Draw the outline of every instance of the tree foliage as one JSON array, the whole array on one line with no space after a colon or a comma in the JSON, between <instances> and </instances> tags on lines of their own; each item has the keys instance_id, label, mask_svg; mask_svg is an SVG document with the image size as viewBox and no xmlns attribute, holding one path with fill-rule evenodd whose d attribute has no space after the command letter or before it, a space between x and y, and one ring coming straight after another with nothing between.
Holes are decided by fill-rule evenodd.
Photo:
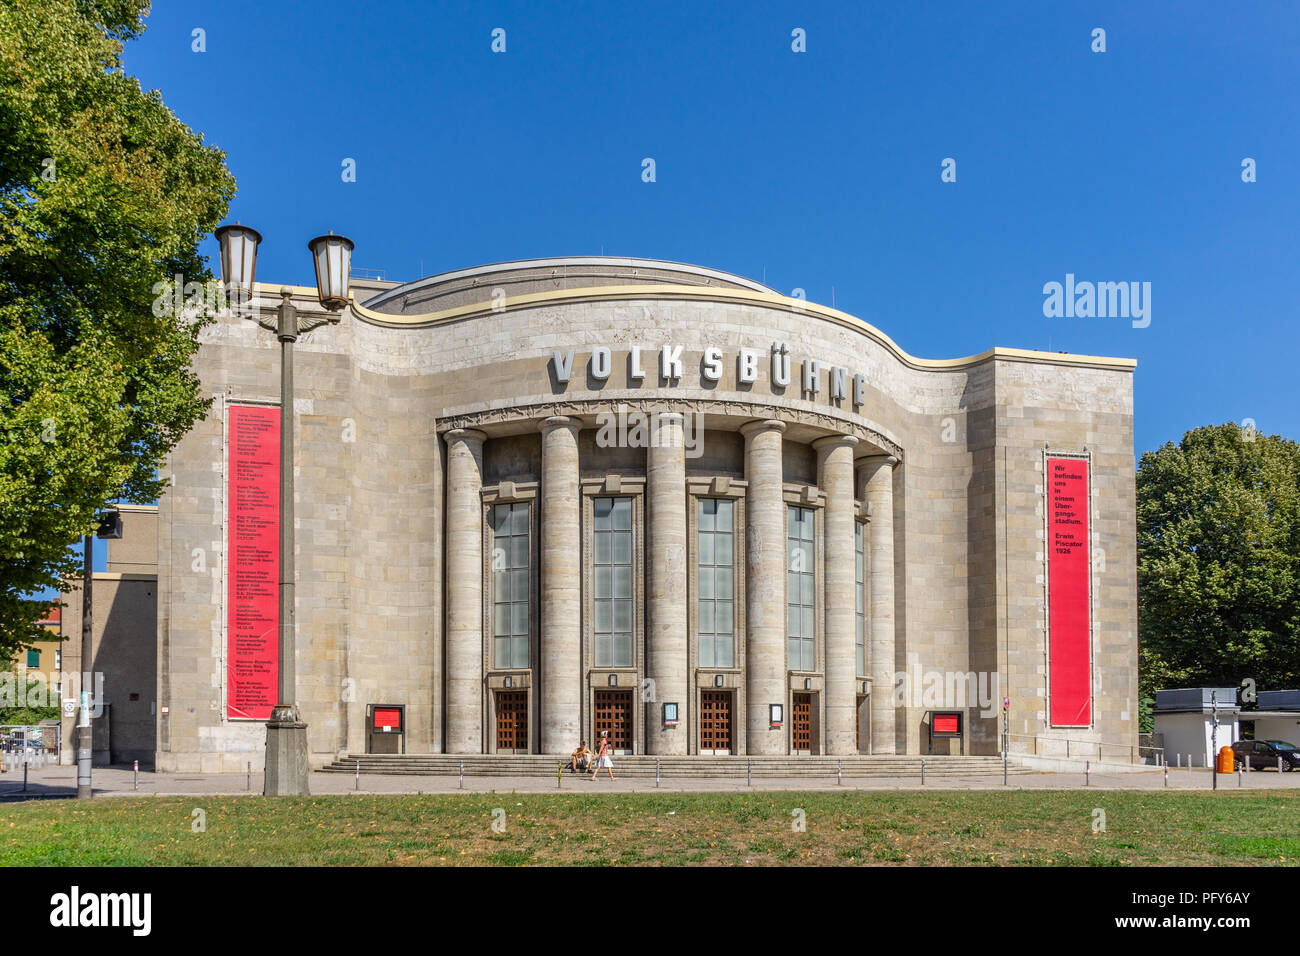
<instances>
[{"instance_id":1,"label":"tree foliage","mask_svg":"<svg viewBox=\"0 0 1300 956\"><path fill-rule=\"evenodd\" d=\"M1295 441L1259 434L1232 423L1190 430L1178 445L1170 443L1142 456L1137 475L1137 526L1141 696L1152 696L1156 689L1181 686L1237 686L1250 677L1260 689L1300 688L1300 448Z\"/></svg>"},{"instance_id":2,"label":"tree foliage","mask_svg":"<svg viewBox=\"0 0 1300 956\"><path fill-rule=\"evenodd\" d=\"M148 0L4 0L0 5L0 660L42 635L37 623L51 603L24 598L78 572L67 545L92 528L95 511L116 498L152 502L163 489L157 475L163 457L208 408L190 366L202 320L154 313L155 285L180 273L187 282L211 279L197 246L222 218L235 189L223 156L167 109L157 91L146 91L121 68L122 44L143 32Z\"/></svg>"}]
</instances>

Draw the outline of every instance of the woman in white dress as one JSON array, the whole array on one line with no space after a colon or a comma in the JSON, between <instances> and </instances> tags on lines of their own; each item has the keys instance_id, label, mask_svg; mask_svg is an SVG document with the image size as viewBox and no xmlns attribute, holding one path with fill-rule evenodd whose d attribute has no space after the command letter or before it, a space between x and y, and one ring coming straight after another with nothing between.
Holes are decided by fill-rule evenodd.
<instances>
[{"instance_id":1,"label":"woman in white dress","mask_svg":"<svg viewBox=\"0 0 1300 956\"><path fill-rule=\"evenodd\" d=\"M599 746L597 757L591 779L594 781L599 771L602 767L606 768L611 782L615 779L612 772L612 765L611 754L608 735L608 731L602 731Z\"/></svg>"}]
</instances>

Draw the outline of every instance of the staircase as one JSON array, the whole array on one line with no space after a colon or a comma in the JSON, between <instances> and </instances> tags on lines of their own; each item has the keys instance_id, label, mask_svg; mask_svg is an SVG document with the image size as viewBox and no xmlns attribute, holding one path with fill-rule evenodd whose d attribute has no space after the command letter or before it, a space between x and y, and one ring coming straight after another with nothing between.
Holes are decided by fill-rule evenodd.
<instances>
[{"instance_id":1,"label":"staircase","mask_svg":"<svg viewBox=\"0 0 1300 956\"><path fill-rule=\"evenodd\" d=\"M900 755L802 756L623 756L612 758L616 777L655 778L657 764L662 780L733 780L795 778L806 780L821 778L831 785L837 781L837 763L842 769L842 779L885 778L920 778L922 760L927 778L1002 774L1001 756ZM466 777L556 777L557 765L563 758L565 776L571 776L566 758L548 755L350 754L323 768L324 772L355 773L359 767L362 774L459 776L462 765ZM1021 774L1033 772L1019 765L1013 756L1009 763L1009 773Z\"/></svg>"}]
</instances>

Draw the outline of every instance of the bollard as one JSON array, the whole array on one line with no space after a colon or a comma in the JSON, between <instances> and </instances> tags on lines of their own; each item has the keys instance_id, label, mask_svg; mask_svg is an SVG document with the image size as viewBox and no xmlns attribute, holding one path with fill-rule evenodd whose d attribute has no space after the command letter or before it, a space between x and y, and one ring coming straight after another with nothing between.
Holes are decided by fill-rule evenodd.
<instances>
[{"instance_id":1,"label":"bollard","mask_svg":"<svg viewBox=\"0 0 1300 956\"><path fill-rule=\"evenodd\" d=\"M837 786L842 786L842 761L837 760Z\"/></svg>"},{"instance_id":2,"label":"bollard","mask_svg":"<svg viewBox=\"0 0 1300 956\"><path fill-rule=\"evenodd\" d=\"M1164 785L1167 789L1168 786L1168 767L1166 764L1163 771Z\"/></svg>"},{"instance_id":3,"label":"bollard","mask_svg":"<svg viewBox=\"0 0 1300 956\"><path fill-rule=\"evenodd\" d=\"M557 761L557 788L562 788L562 761Z\"/></svg>"},{"instance_id":4,"label":"bollard","mask_svg":"<svg viewBox=\"0 0 1300 956\"><path fill-rule=\"evenodd\" d=\"M23 762L23 772L24 776L23 783L22 792L26 792L28 788L28 770L29 764L26 758ZM27 756L24 752L24 758Z\"/></svg>"},{"instance_id":5,"label":"bollard","mask_svg":"<svg viewBox=\"0 0 1300 956\"><path fill-rule=\"evenodd\" d=\"M359 791L359 779L360 763L358 758L355 764L355 789Z\"/></svg>"},{"instance_id":6,"label":"bollard","mask_svg":"<svg viewBox=\"0 0 1300 956\"><path fill-rule=\"evenodd\" d=\"M460 789L463 789L464 765L463 759L459 763L459 770L460 778L459 785Z\"/></svg>"},{"instance_id":7,"label":"bollard","mask_svg":"<svg viewBox=\"0 0 1300 956\"><path fill-rule=\"evenodd\" d=\"M925 762L923 758L920 763L921 767L921 785L924 786L925 784Z\"/></svg>"},{"instance_id":8,"label":"bollard","mask_svg":"<svg viewBox=\"0 0 1300 956\"><path fill-rule=\"evenodd\" d=\"M747 786L752 786L752 761L747 757Z\"/></svg>"},{"instance_id":9,"label":"bollard","mask_svg":"<svg viewBox=\"0 0 1300 956\"><path fill-rule=\"evenodd\" d=\"M138 790L138 781L139 761L135 760L133 763L133 790Z\"/></svg>"},{"instance_id":10,"label":"bollard","mask_svg":"<svg viewBox=\"0 0 1300 956\"><path fill-rule=\"evenodd\" d=\"M1085 760L1085 786L1088 786L1090 783L1090 760Z\"/></svg>"},{"instance_id":11,"label":"bollard","mask_svg":"<svg viewBox=\"0 0 1300 956\"><path fill-rule=\"evenodd\" d=\"M660 787L660 763L659 759L656 759L656 787Z\"/></svg>"},{"instance_id":12,"label":"bollard","mask_svg":"<svg viewBox=\"0 0 1300 956\"><path fill-rule=\"evenodd\" d=\"M1238 785L1240 789L1242 787L1243 775L1242 768L1239 763L1236 768L1237 769Z\"/></svg>"},{"instance_id":13,"label":"bollard","mask_svg":"<svg viewBox=\"0 0 1300 956\"><path fill-rule=\"evenodd\" d=\"M1280 773L1284 772L1283 767L1283 758L1279 756L1277 760L1277 764L1278 772Z\"/></svg>"},{"instance_id":14,"label":"bollard","mask_svg":"<svg viewBox=\"0 0 1300 956\"><path fill-rule=\"evenodd\" d=\"M248 761L246 765L246 790L251 791L251 761Z\"/></svg>"}]
</instances>

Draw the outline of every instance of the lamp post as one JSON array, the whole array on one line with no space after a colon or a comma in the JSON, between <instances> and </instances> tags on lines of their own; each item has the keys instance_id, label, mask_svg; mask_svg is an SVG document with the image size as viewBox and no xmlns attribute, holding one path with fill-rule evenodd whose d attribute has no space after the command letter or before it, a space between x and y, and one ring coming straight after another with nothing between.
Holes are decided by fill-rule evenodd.
<instances>
[{"instance_id":1,"label":"lamp post","mask_svg":"<svg viewBox=\"0 0 1300 956\"><path fill-rule=\"evenodd\" d=\"M330 233L311 240L308 245L314 261L319 299L330 314L326 317L302 317L292 303L290 288L280 288L281 302L271 318L257 317L258 324L275 333L281 344L280 499L279 534L279 658L277 702L267 723L264 795L308 795L307 724L301 720L296 701L296 660L293 450L293 346L298 337L327 323L338 324L340 311L347 305L351 250L355 247L350 239ZM244 302L252 297L259 233L238 223L217 228L215 234L220 246L223 281Z\"/></svg>"}]
</instances>

